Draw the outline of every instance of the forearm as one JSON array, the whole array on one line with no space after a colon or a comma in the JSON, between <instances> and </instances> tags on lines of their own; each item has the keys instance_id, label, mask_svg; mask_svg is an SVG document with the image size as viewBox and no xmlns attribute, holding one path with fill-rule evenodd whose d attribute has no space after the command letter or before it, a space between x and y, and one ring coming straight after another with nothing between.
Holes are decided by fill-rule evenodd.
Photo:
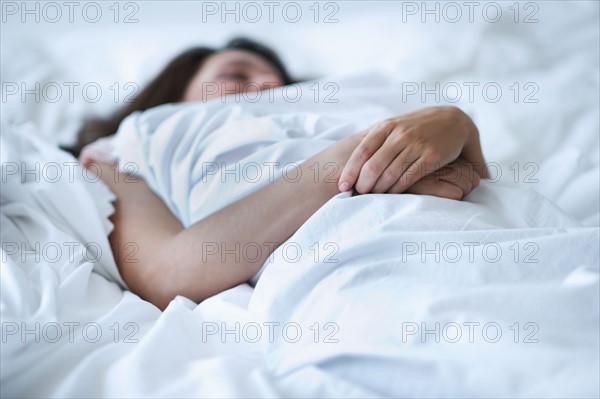
<instances>
[{"instance_id":1,"label":"forearm","mask_svg":"<svg viewBox=\"0 0 600 399\"><path fill-rule=\"evenodd\" d=\"M257 272L273 250L293 234L305 221L338 192L337 183L340 172L358 142L358 137L351 137L335 144L298 166L299 180L294 182L282 178L185 229L177 221L158 197L142 182L134 184L123 182L123 174L117 183L112 178L104 179L117 196L113 218L115 229L110 238L114 250L134 245L137 250L135 258L125 251L115 251L118 265L125 281L133 291L162 308L176 295L185 295L196 302L250 279ZM332 162L338 166L334 175L326 165Z\"/></svg>"},{"instance_id":2,"label":"forearm","mask_svg":"<svg viewBox=\"0 0 600 399\"><path fill-rule=\"evenodd\" d=\"M335 148L330 148L299 165L299 180L294 182L281 178L243 199L219 211L178 234L171 247L171 255L177 258L170 266L175 268L174 273L165 273L169 281L163 287L176 287L179 293L195 300L201 300L247 280L257 273L274 249L286 240L311 216L332 197L339 193L337 186L337 177L325 178L331 170L323 168L328 162L343 163L352 150L348 145L346 151L339 145ZM164 297L171 297L174 292L165 292ZM181 279L181 275L189 277Z\"/></svg>"}]
</instances>

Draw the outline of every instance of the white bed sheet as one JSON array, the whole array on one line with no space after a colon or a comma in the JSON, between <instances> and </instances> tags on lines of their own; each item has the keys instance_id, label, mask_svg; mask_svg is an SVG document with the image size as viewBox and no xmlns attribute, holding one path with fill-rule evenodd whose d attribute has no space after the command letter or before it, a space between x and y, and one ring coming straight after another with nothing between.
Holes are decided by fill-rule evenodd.
<instances>
[{"instance_id":1,"label":"white bed sheet","mask_svg":"<svg viewBox=\"0 0 600 399\"><path fill-rule=\"evenodd\" d=\"M11 170L15 164L31 170L35 162L73 162L69 156L46 145L25 127L4 126L3 171L9 191L3 191L3 242L2 293L4 344L2 380L6 394L37 396L283 396L441 396L512 396L595 395L598 345L598 261L594 245L599 241L598 228L588 228L533 191L486 183L463 202L415 196L336 196L289 240L304 250L303 257L291 263L281 249L275 252L254 292L245 284L197 305L178 297L164 313L119 287L119 277L106 243L111 194L99 183L88 183L82 178L46 184L21 183L21 174ZM379 103L368 108L358 89L354 99L332 106L326 118L299 110L313 108L315 103L295 104L285 111L280 104L228 105L217 101L204 105L165 106L127 119L117 137L117 150L123 162L132 161L186 226L262 184L212 184L197 177L189 180L176 177L194 175L198 163L214 161L286 161L305 158L338 136L347 134L390 112ZM417 339L399 340L407 324L434 323L497 323L504 333L504 341L454 344ZM62 251L59 261L29 257L24 249L5 246L13 242L41 243L43 256L46 243L100 243L103 255L94 263ZM462 256L459 262L422 260L422 244L460 247ZM514 322L536 328L537 344L513 343L509 338ZM310 248L316 242L321 246L333 243L335 263L315 262ZM380 76L371 76L369 87L380 88L379 100L393 97L393 88ZM68 323L78 323L73 332L74 342L51 343L56 322L66 338ZM485 243L501 249L503 255L498 262L482 259ZM230 140L242 128L247 133L242 140ZM473 262L464 258L475 241ZM38 326L40 342L31 341L37 333L25 334ZM291 338L299 326L302 336L298 342ZM313 145L302 145L304 136L312 136ZM253 342L258 327L262 338ZM399 250L399 243L414 245ZM515 245L522 253L515 260ZM511 365L518 358L520 368Z\"/></svg>"},{"instance_id":2,"label":"white bed sheet","mask_svg":"<svg viewBox=\"0 0 600 399\"><path fill-rule=\"evenodd\" d=\"M263 347L268 365L279 377L312 366L360 385L374 395L393 396L593 396L596 392L595 376L600 373L595 356L598 346L598 260L595 245L600 238L597 228L586 228L533 190L504 187L488 181L461 202L425 196L404 195L336 196L315 214L268 259L250 302L250 309L265 322L286 327ZM282 175L293 180L294 173L284 174L285 167L304 160L336 140L386 117L391 110L368 102L350 82L339 84L347 97L344 102L328 107L325 116L306 111L315 106L309 101L287 105L276 100L239 105L233 97L204 104L168 105L128 117L115 137L115 152L121 165L136 165L140 174L187 227ZM398 104L398 88L381 77L364 75L360 79L389 104ZM448 327L463 339L422 336L423 328ZM470 322L484 330L474 330L471 343L465 330ZM403 113L421 104L405 102L399 112ZM265 250L265 243L254 243L249 253L258 248ZM406 328L419 328L419 333L407 335Z\"/></svg>"},{"instance_id":3,"label":"white bed sheet","mask_svg":"<svg viewBox=\"0 0 600 399\"><path fill-rule=\"evenodd\" d=\"M112 104L58 104L50 111L47 104L2 103L2 119L32 120L38 128L2 124L2 264L0 277L2 332L1 370L2 396L48 397L132 396L375 396L391 392L406 396L598 396L598 292L599 160L598 4L593 2L540 3L539 25L489 24L407 24L393 31L389 42L374 40L367 60L379 56L394 81L438 82L497 81L505 88L516 82L536 82L540 87L540 104L513 103L506 95L500 103L476 102L470 111L479 125L487 160L497 162L505 173L515 163L535 162L539 168L536 183L515 182L509 171L491 190L510 190L506 185L532 188L554 204L518 193L501 196L545 205L536 211L545 218L515 223L511 232L493 231L488 238L502 243L502 235L509 234L506 251L535 239L550 267L542 273L528 265L507 264L510 274L495 273L504 262L491 268L442 273L436 267L410 268L410 281L393 274L389 284L398 284L397 292L384 284L374 291L369 285L388 272L383 264L372 264L373 277L360 272L370 248L362 248L338 274L305 261L303 267L289 269L281 261L270 265L254 292L243 284L197 305L178 297L164 313L122 288L106 242L111 195L102 185L86 183L77 168L77 180L47 184L22 183L13 166L75 161L47 144L46 140L68 142L83 112L107 111ZM157 57L155 43L170 44L183 30L173 29L172 36L149 27L140 31L150 43L132 65L130 57L122 57L128 43L107 50L101 44L115 41L123 33L115 28L113 41L95 32L77 38L49 36L43 43L54 58L49 64L30 40L26 47L2 45L3 80L92 80L102 75L102 82L144 80L165 58ZM391 350L402 336L402 321L497 321L507 334L517 309L521 328L534 315L539 326L540 344L482 343L456 346L411 340L403 354ZM299 322L305 329L317 316L322 322L337 321L345 345L308 345L313 330L296 344L279 339L271 344L227 341L208 332L218 323ZM356 30L353 21L364 20L365 9L346 21L346 31L328 36L315 29L314 37L331 37L325 45L294 55L298 72L340 71L353 62L347 57L332 57L331 63L315 63L306 54L313 50L323 55L352 53L336 47L345 34L374 32L375 39L397 27L397 15L385 8L368 10L375 18L369 29ZM79 41L98 50L98 58L124 61L110 71L94 69L94 59L83 66L58 49ZM360 74L349 86L383 112L390 112L397 105ZM37 261L33 251L22 260L23 251L6 244L23 243L62 247L61 257ZM442 232L380 231L386 224L372 227L390 240L444 240ZM299 232L296 240L306 242L327 231L318 220ZM54 323L61 325L63 337L69 337L68 323L76 323L73 342L51 343ZM103 250L96 262L87 261L80 251L85 242ZM19 74L23 70L15 59L39 66L28 79ZM403 37L412 37L410 51L388 52L393 43L409 44ZM490 188L485 186L472 200L489 201ZM324 211L335 212L338 201L358 201L339 196ZM23 321L38 332L21 337ZM453 234L454 239L475 239L470 231ZM386 363L384 356L403 357L403 362ZM427 208L439 202L430 199L414 206ZM281 35L280 50L292 37L289 33ZM488 215L504 228L507 219L498 220L499 215ZM368 321L352 317L357 312L369 315ZM457 229L456 220L448 220L447 229ZM384 316L389 310L401 319L392 320ZM66 242L78 250L71 258ZM91 344L97 328L103 337ZM73 68L92 75L72 75ZM392 293L391 297L376 297L377 292ZM344 228L335 233L343 243ZM514 359L521 357L529 361L518 365ZM335 75L331 80L350 82ZM368 371L385 369L389 374ZM412 229L423 225L417 219Z\"/></svg>"},{"instance_id":4,"label":"white bed sheet","mask_svg":"<svg viewBox=\"0 0 600 399\"><path fill-rule=\"evenodd\" d=\"M2 154L2 263L0 283L2 295L2 396L65 397L107 396L112 397L166 396L243 397L251 396L272 397L300 392L312 396L333 396L342 391L354 396L362 396L368 393L346 382L333 379L316 369L309 368L277 380L264 364L259 345L245 342L210 342L203 338L215 323L241 323L260 320L246 309L252 290L248 285L241 285L212 298L197 306L185 298L178 298L163 312L129 292L123 290L106 237L110 227L107 217L112 211L110 201L113 197L103 184L94 182L78 167L70 166L75 160L37 137L30 126L3 126ZM22 170L15 172L14 165L34 170L36 162L40 166L56 163L63 166L61 178L51 183L21 182ZM306 379L314 382L310 387L303 386Z\"/></svg>"}]
</instances>

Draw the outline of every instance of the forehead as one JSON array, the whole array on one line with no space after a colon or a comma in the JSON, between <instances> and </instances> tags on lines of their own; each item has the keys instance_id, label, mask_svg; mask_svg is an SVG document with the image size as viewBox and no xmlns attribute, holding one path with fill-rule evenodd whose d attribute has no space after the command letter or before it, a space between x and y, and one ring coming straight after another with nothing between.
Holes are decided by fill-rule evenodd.
<instances>
[{"instance_id":1,"label":"forehead","mask_svg":"<svg viewBox=\"0 0 600 399\"><path fill-rule=\"evenodd\" d=\"M245 67L258 67L258 68L271 70L275 69L269 62L258 55L248 51L233 49L231 50L227 50L221 51L210 56L206 63L206 64L217 65L221 65L225 64L230 65L237 65Z\"/></svg>"}]
</instances>

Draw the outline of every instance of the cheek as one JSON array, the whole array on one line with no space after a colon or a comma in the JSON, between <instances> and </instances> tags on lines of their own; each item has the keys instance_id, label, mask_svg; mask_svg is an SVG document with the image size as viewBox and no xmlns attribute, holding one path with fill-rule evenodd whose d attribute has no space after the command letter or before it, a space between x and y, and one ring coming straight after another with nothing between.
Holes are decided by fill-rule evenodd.
<instances>
[{"instance_id":1,"label":"cheek","mask_svg":"<svg viewBox=\"0 0 600 399\"><path fill-rule=\"evenodd\" d=\"M219 97L221 94L219 85L214 82L207 82L200 77L193 80L188 86L184 95L183 100L184 102L199 101L205 102L213 98Z\"/></svg>"},{"instance_id":2,"label":"cheek","mask_svg":"<svg viewBox=\"0 0 600 399\"><path fill-rule=\"evenodd\" d=\"M201 94L198 89L198 84L199 82L197 77L194 77L190 83L188 85L185 91L183 98L183 102L196 101L198 100L198 98Z\"/></svg>"},{"instance_id":3,"label":"cheek","mask_svg":"<svg viewBox=\"0 0 600 399\"><path fill-rule=\"evenodd\" d=\"M198 100L196 91L190 86L187 87L189 88L187 88L183 98L182 101L185 102L197 101Z\"/></svg>"}]
</instances>

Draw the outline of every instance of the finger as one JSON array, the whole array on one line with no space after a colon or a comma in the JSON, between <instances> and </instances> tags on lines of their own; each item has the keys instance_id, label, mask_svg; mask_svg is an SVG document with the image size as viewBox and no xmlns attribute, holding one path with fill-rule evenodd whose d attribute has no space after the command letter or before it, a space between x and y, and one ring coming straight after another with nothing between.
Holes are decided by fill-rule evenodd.
<instances>
[{"instance_id":1,"label":"finger","mask_svg":"<svg viewBox=\"0 0 600 399\"><path fill-rule=\"evenodd\" d=\"M463 160L460 159L437 172L442 174L441 179L459 186L463 191L465 197L472 191L480 185L480 176L474 169L473 165ZM449 169L446 168L451 168L455 173L446 173Z\"/></svg>"},{"instance_id":2,"label":"finger","mask_svg":"<svg viewBox=\"0 0 600 399\"><path fill-rule=\"evenodd\" d=\"M392 129L392 125L378 125L372 128L367 135L356 148L352 153L348 161L344 167L341 173L338 185L339 190L343 192L351 189L356 183L359 177L360 172L363 166L382 145L385 141Z\"/></svg>"},{"instance_id":3,"label":"finger","mask_svg":"<svg viewBox=\"0 0 600 399\"><path fill-rule=\"evenodd\" d=\"M94 160L109 163L116 161L117 158L112 154L113 149L112 140L111 138L100 138L94 142L84 147L81 152L79 157L79 161L82 166L87 167L88 164Z\"/></svg>"},{"instance_id":4,"label":"finger","mask_svg":"<svg viewBox=\"0 0 600 399\"><path fill-rule=\"evenodd\" d=\"M473 189L477 188L480 184L481 179L480 175L476 172L474 172L473 175L473 179L472 181L473 185Z\"/></svg>"},{"instance_id":5,"label":"finger","mask_svg":"<svg viewBox=\"0 0 600 399\"><path fill-rule=\"evenodd\" d=\"M375 193L384 193L391 189L409 167L419 158L419 154L414 152L412 149L406 149L398 155L381 175L372 190Z\"/></svg>"},{"instance_id":6,"label":"finger","mask_svg":"<svg viewBox=\"0 0 600 399\"><path fill-rule=\"evenodd\" d=\"M93 160L89 150L85 147L80 154L78 161L83 168L87 168L87 167Z\"/></svg>"},{"instance_id":7,"label":"finger","mask_svg":"<svg viewBox=\"0 0 600 399\"><path fill-rule=\"evenodd\" d=\"M444 198L458 200L462 199L464 195L463 191L457 186L445 181L437 180L420 180L406 190L407 193L425 195L429 195Z\"/></svg>"},{"instance_id":8,"label":"finger","mask_svg":"<svg viewBox=\"0 0 600 399\"><path fill-rule=\"evenodd\" d=\"M430 176L434 176L438 179L455 185L459 187L463 192L465 196L473 190L473 184L471 179L469 175L469 166L462 162L458 162L446 166Z\"/></svg>"},{"instance_id":9,"label":"finger","mask_svg":"<svg viewBox=\"0 0 600 399\"><path fill-rule=\"evenodd\" d=\"M391 191L399 193L403 192L419 180L440 169L440 164L434 161L436 158L430 154L422 155L416 160L405 170L396 183L392 186Z\"/></svg>"},{"instance_id":10,"label":"finger","mask_svg":"<svg viewBox=\"0 0 600 399\"><path fill-rule=\"evenodd\" d=\"M471 183L472 186L471 191L479 186L481 177L480 176L473 164L464 160L459 158L459 160L461 163L461 169L463 172L468 178Z\"/></svg>"},{"instance_id":11,"label":"finger","mask_svg":"<svg viewBox=\"0 0 600 399\"><path fill-rule=\"evenodd\" d=\"M395 135L393 131L373 156L365 163L360 171L358 180L355 185L357 192L362 193L375 192L384 193L399 177L403 171L396 166L402 164L396 161L399 156L402 155L406 145L401 136ZM379 191L374 189L379 183ZM405 159L407 155L405 154L401 159ZM409 164L415 160L411 159ZM378 182L382 179L382 183Z\"/></svg>"}]
</instances>

